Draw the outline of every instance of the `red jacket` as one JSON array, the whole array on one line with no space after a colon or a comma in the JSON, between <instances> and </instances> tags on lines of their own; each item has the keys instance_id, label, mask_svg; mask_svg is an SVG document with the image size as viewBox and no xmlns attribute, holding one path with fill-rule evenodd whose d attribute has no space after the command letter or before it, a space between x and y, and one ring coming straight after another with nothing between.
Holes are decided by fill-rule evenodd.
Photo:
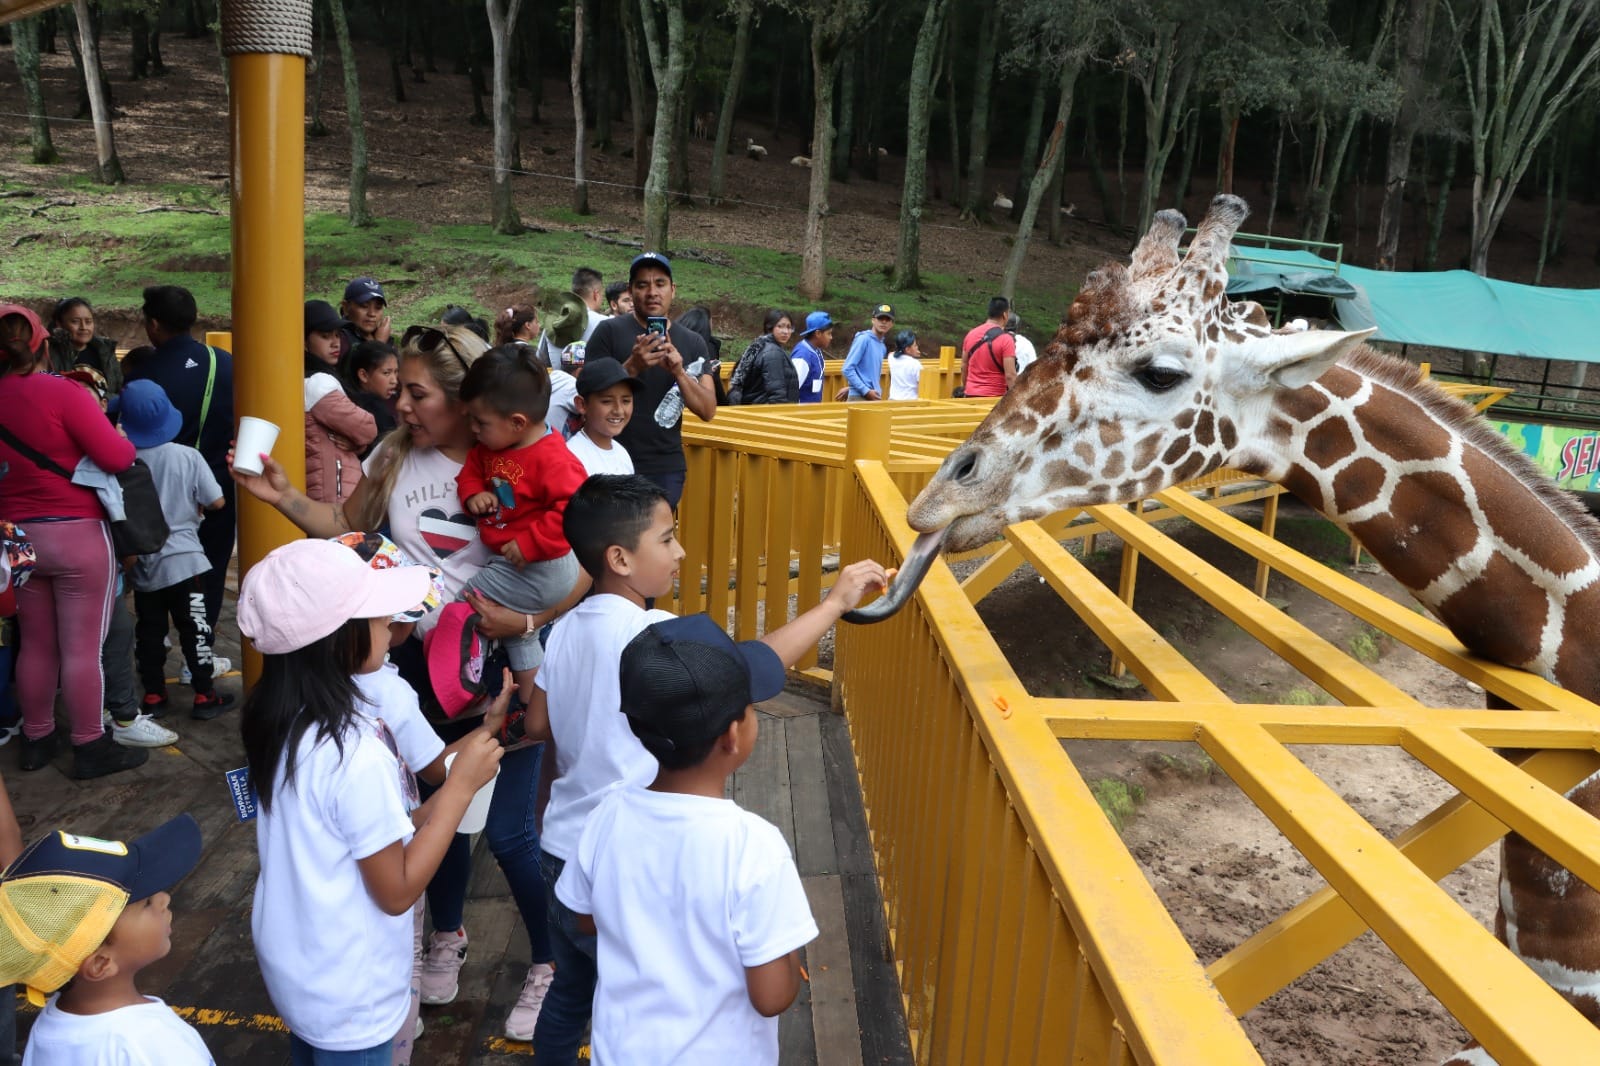
<instances>
[{"instance_id":1,"label":"red jacket","mask_svg":"<svg viewBox=\"0 0 1600 1066\"><path fill-rule=\"evenodd\" d=\"M88 391L76 382L39 372L25 375L8 374L0 378L0 418L9 432L71 473L86 455L107 473L119 473L131 467L135 457L135 447L112 426ZM95 492L38 467L33 461L0 440L0 462L9 468L0 481L0 514L17 523L43 517L105 519L105 512Z\"/></svg>"},{"instance_id":2,"label":"red jacket","mask_svg":"<svg viewBox=\"0 0 1600 1066\"><path fill-rule=\"evenodd\" d=\"M587 478L587 472L558 433L549 433L533 445L493 453L479 445L472 448L456 481L462 504L476 493L497 491L489 480L498 479L510 487L513 504L478 518L479 538L486 547L498 553L506 544L514 540L526 561L559 559L571 549L563 533L563 516L568 500Z\"/></svg>"}]
</instances>

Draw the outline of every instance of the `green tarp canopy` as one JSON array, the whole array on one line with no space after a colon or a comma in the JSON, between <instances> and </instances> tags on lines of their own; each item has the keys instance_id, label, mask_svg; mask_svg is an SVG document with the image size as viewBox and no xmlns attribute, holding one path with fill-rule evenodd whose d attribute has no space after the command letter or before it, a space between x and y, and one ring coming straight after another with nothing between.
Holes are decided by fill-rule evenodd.
<instances>
[{"instance_id":1,"label":"green tarp canopy","mask_svg":"<svg viewBox=\"0 0 1600 1066\"><path fill-rule=\"evenodd\" d=\"M1275 291L1329 297L1341 326L1349 330L1377 327L1376 340L1544 359L1600 362L1600 289L1576 290L1538 287L1485 278L1464 270L1437 272L1388 272L1343 265L1334 273L1336 264L1307 251L1258 248L1235 244L1230 264L1229 296L1244 296Z\"/></svg>"}]
</instances>

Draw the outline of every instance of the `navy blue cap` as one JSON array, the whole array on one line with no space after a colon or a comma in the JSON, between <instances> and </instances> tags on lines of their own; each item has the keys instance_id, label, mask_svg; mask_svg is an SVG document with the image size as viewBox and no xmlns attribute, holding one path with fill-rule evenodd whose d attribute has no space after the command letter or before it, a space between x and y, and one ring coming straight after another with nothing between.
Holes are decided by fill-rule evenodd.
<instances>
[{"instance_id":1,"label":"navy blue cap","mask_svg":"<svg viewBox=\"0 0 1600 1066\"><path fill-rule=\"evenodd\" d=\"M753 703L775 697L785 689L786 669L774 650L760 641L734 642L710 616L704 613L655 623L635 636L622 653L620 676L621 708L647 748L684 749L718 736Z\"/></svg>"},{"instance_id":2,"label":"navy blue cap","mask_svg":"<svg viewBox=\"0 0 1600 1066\"><path fill-rule=\"evenodd\" d=\"M173 441L182 425L182 415L171 402L166 392L157 382L147 379L137 379L127 383L121 394L120 423L127 438L136 448L150 448Z\"/></svg>"},{"instance_id":3,"label":"navy blue cap","mask_svg":"<svg viewBox=\"0 0 1600 1066\"><path fill-rule=\"evenodd\" d=\"M343 299L347 302L358 304L364 304L374 299L383 300L386 306L386 298L381 284L371 277L367 276L354 278L348 285L345 290Z\"/></svg>"},{"instance_id":4,"label":"navy blue cap","mask_svg":"<svg viewBox=\"0 0 1600 1066\"><path fill-rule=\"evenodd\" d=\"M52 874L70 874L107 882L126 892L131 903L170 889L196 867L202 852L202 836L197 821L186 812L128 843L54 831L34 842L0 876L5 881Z\"/></svg>"},{"instance_id":5,"label":"navy blue cap","mask_svg":"<svg viewBox=\"0 0 1600 1066\"><path fill-rule=\"evenodd\" d=\"M672 275L672 270L670 262L666 256L660 253L647 251L637 256L630 262L629 275L630 282L638 269L643 266L655 266L664 271L670 279Z\"/></svg>"}]
</instances>

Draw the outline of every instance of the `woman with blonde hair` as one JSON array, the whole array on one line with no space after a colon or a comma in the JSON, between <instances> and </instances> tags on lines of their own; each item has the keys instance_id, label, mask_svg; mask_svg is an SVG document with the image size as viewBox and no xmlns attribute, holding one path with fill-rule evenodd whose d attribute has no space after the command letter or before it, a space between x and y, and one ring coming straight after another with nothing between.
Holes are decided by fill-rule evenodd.
<instances>
[{"instance_id":1,"label":"woman with blonde hair","mask_svg":"<svg viewBox=\"0 0 1600 1066\"><path fill-rule=\"evenodd\" d=\"M290 483L281 466L264 455L262 475L232 474L244 489L279 511L312 537L330 537L349 531L382 529L413 560L440 569L446 602L457 598L466 582L489 558L472 518L460 506L455 481L475 440L459 388L468 368L488 349L487 344L466 326L412 327L404 333L400 351L399 427L380 441L364 463L366 474L343 505L315 502ZM502 761L485 832L491 849L501 866L530 936L533 965L505 1025L509 1033L531 1032L552 972L534 813L542 745L510 751ZM471 861L469 838L458 834L427 892L435 930L428 940L422 967L421 1001L426 1005L452 1002L468 943L462 921ZM483 635L497 639L537 628L576 602L576 595L550 612L528 617L471 592L467 595ZM421 698L425 709L437 710L419 640L412 637L391 650L391 659ZM475 718L435 727L448 744L475 725ZM418 624L429 629L436 615Z\"/></svg>"}]
</instances>

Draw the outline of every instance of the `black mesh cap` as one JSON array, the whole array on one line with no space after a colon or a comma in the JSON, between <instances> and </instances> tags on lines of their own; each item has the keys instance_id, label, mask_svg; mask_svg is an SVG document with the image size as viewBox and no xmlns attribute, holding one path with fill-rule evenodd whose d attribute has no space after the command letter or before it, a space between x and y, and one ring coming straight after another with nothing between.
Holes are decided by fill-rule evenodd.
<instances>
[{"instance_id":1,"label":"black mesh cap","mask_svg":"<svg viewBox=\"0 0 1600 1066\"><path fill-rule=\"evenodd\" d=\"M758 641L736 643L707 615L701 614L652 624L632 639L622 654L620 673L621 708L638 730L674 749L692 746L720 735L750 704L775 697L783 690L787 672L773 649Z\"/></svg>"}]
</instances>

